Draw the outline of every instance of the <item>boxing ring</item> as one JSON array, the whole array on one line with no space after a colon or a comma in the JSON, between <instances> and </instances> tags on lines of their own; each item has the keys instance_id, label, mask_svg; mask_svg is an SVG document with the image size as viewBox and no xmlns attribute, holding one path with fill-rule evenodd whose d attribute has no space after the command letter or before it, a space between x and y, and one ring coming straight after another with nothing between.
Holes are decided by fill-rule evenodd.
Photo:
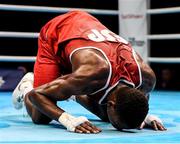
<instances>
[{"instance_id":1,"label":"boxing ring","mask_svg":"<svg viewBox=\"0 0 180 144\"><path fill-rule=\"evenodd\" d=\"M90 113L85 109L79 105L72 101L68 102L63 102L59 103L61 106L63 108L76 116L84 115L97 126L101 128L102 132L98 134L80 134L67 132L66 130L54 121L49 125L36 125L32 123L29 117L25 116L25 110L18 111L12 108L11 99L11 93L0 93L0 103L1 101L0 110L0 143L36 143L98 143L158 143L176 143L180 142L180 105L179 107L180 100L179 96L180 92L162 92L156 91L152 93L150 101L150 112L160 117L163 121L168 130L163 132L157 131L153 131L148 129L138 130L129 130L122 132L116 130L108 123L102 122L94 115Z\"/></svg>"},{"instance_id":2,"label":"boxing ring","mask_svg":"<svg viewBox=\"0 0 180 144\"><path fill-rule=\"evenodd\" d=\"M99 121L101 120L73 101L69 101L59 102L58 105L59 105L70 113L76 116L84 115L98 127L102 128L102 132L98 134L80 134L68 132L60 125L57 122L53 121L48 125L36 125L32 123L30 119L26 114L25 109L18 111L13 108L12 103L11 96L12 92L0 92L0 143L58 143L180 143L180 97L180 91L152 91L150 99L150 113L158 116L162 119L167 130L163 132L146 129L140 130L128 130L120 132L114 129L111 124ZM64 8L46 7L30 6L14 5L0 4L0 10L9 11L25 11L57 13L63 13L73 9L71 8ZM8 56L0 55L0 62L29 62L33 63L37 57L33 56ZM20 32L14 32L0 31L0 37L30 38L37 38L40 33ZM180 6L175 8L147 9L147 15L163 14L172 13L180 13ZM165 57L161 58L157 57L148 57L148 63L180 63L180 57L173 58ZM147 35L146 37L148 41L153 40L180 39L180 34L157 34L155 35ZM93 14L108 15L117 15L120 13L116 10L108 10L86 9L81 9Z\"/></svg>"}]
</instances>

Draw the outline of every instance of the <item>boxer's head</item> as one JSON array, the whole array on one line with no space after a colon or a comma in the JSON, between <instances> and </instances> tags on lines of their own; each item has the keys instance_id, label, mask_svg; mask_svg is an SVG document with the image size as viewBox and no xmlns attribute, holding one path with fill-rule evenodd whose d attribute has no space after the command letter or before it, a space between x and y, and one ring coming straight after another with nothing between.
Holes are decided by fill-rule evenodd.
<instances>
[{"instance_id":1,"label":"boxer's head","mask_svg":"<svg viewBox=\"0 0 180 144\"><path fill-rule=\"evenodd\" d=\"M140 91L134 88L132 88L125 86L117 86L109 96L108 95L107 111L109 119L113 126L119 130L126 129L138 128L145 118L147 114L149 109L148 100L144 94Z\"/></svg>"}]
</instances>

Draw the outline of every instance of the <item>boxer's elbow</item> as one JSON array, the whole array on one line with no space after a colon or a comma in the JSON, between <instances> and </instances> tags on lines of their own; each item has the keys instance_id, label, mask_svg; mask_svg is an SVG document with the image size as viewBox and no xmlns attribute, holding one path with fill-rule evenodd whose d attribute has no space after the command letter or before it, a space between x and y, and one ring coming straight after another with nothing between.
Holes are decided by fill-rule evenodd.
<instances>
[{"instance_id":1,"label":"boxer's elbow","mask_svg":"<svg viewBox=\"0 0 180 144\"><path fill-rule=\"evenodd\" d=\"M36 90L33 90L29 92L28 97L29 99L33 104L38 102L37 96L38 98L38 92L37 94Z\"/></svg>"},{"instance_id":2,"label":"boxer's elbow","mask_svg":"<svg viewBox=\"0 0 180 144\"><path fill-rule=\"evenodd\" d=\"M156 76L154 72L152 71L145 71L147 72L143 72L143 78L142 76L143 80L142 84L140 88L144 93L149 93L155 88L156 82Z\"/></svg>"},{"instance_id":3,"label":"boxer's elbow","mask_svg":"<svg viewBox=\"0 0 180 144\"><path fill-rule=\"evenodd\" d=\"M106 85L110 72L109 68L105 66L101 66L101 67L96 69L89 78L90 78L89 86L88 84L86 88L88 88L86 89L90 88L90 90L88 94L94 93L95 92L102 88Z\"/></svg>"}]
</instances>

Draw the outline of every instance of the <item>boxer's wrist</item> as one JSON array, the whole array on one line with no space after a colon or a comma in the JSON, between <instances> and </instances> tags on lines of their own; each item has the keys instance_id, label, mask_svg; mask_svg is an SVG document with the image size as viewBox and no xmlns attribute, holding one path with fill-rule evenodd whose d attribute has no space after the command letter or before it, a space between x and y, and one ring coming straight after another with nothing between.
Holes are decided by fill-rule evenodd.
<instances>
[{"instance_id":1,"label":"boxer's wrist","mask_svg":"<svg viewBox=\"0 0 180 144\"><path fill-rule=\"evenodd\" d=\"M77 126L85 122L85 121L89 121L88 120L87 118L82 116L78 117L77 118L65 112L63 112L59 118L58 119L58 120L63 126L67 128L68 131L74 132L76 128L76 126Z\"/></svg>"},{"instance_id":2,"label":"boxer's wrist","mask_svg":"<svg viewBox=\"0 0 180 144\"><path fill-rule=\"evenodd\" d=\"M72 121L76 118L71 115L65 112L63 112L59 118L58 120L63 126L67 128L67 130L71 131L75 131L75 127L74 129L73 126L71 126Z\"/></svg>"}]
</instances>

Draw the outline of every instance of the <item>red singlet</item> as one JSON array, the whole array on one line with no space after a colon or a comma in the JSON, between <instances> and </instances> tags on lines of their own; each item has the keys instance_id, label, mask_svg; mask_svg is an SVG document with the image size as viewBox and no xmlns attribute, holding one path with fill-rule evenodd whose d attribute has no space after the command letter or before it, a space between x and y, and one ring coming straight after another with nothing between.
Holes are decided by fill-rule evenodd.
<instances>
[{"instance_id":1,"label":"red singlet","mask_svg":"<svg viewBox=\"0 0 180 144\"><path fill-rule=\"evenodd\" d=\"M34 71L35 78L34 87L36 87L51 81L57 78L62 75L67 74L72 72L71 67L71 58L74 53L79 50L89 48L95 49L101 52L104 56L109 64L109 76L106 83L104 87L97 91L92 94L98 98L98 102L101 104L110 90L116 86L120 81L129 85L136 88L140 86L142 82L141 70L138 64L135 56L135 52L132 48L128 43L128 42L108 29L95 18L87 13L80 11L73 11L56 17L47 23L41 30L38 43L38 50L37 59L35 64Z\"/></svg>"}]
</instances>

